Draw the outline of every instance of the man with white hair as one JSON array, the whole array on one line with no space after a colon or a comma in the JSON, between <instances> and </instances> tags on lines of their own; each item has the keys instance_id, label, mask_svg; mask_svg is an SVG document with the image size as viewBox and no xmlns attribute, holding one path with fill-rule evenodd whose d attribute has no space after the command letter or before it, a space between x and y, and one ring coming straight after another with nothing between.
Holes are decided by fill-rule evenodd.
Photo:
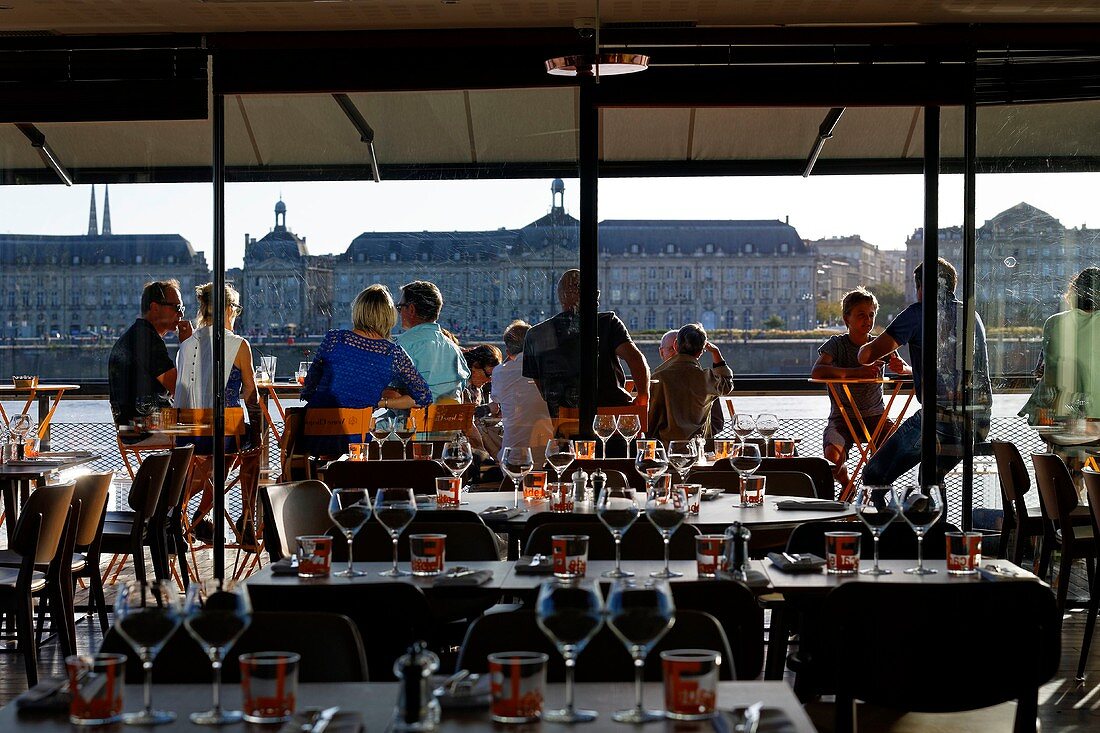
<instances>
[{"instance_id":1,"label":"man with white hair","mask_svg":"<svg viewBox=\"0 0 1100 733\"><path fill-rule=\"evenodd\" d=\"M660 357L664 363L677 354L676 341L679 330L673 329L666 332L663 336L659 345L658 350Z\"/></svg>"},{"instance_id":2,"label":"man with white hair","mask_svg":"<svg viewBox=\"0 0 1100 733\"><path fill-rule=\"evenodd\" d=\"M676 341L677 353L655 369L653 375L655 382L651 397L649 413L649 436L661 440L684 440L698 436L705 436L710 429L710 412L716 397L733 394L733 372L724 360L717 346L708 341L706 332L700 324L687 324L678 331ZM705 349L711 356L712 366L705 370L698 361Z\"/></svg>"}]
</instances>

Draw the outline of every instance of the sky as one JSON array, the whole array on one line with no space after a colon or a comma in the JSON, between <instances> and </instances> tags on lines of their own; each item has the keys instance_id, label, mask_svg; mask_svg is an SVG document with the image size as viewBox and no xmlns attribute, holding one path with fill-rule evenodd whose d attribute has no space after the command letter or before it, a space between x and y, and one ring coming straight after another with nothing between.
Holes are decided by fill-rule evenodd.
<instances>
[{"instance_id":1,"label":"sky","mask_svg":"<svg viewBox=\"0 0 1100 733\"><path fill-rule=\"evenodd\" d=\"M344 252L354 237L366 231L458 231L521 227L550 211L550 179L519 180L256 183L226 185L226 248L229 267L242 265L245 233L259 239L274 226L274 204L281 198L287 204L287 228L305 238L311 254ZM923 223L923 187L920 175L851 176L606 179L600 183L599 219L787 219L805 239L853 235L884 248L904 248L906 238ZM212 261L212 188L207 184L129 184L110 187L112 229L115 234L180 233ZM977 218L979 224L1023 200L1055 216L1068 227L1100 223L1096 193L1100 174L1004 174L979 176L977 186ZM0 186L0 233L79 234L87 232L90 186L14 186ZM962 224L962 176L941 176L940 226ZM579 214L579 185L576 179L566 179L565 207L574 217ZM99 221L102 225L103 186L96 186Z\"/></svg>"}]
</instances>

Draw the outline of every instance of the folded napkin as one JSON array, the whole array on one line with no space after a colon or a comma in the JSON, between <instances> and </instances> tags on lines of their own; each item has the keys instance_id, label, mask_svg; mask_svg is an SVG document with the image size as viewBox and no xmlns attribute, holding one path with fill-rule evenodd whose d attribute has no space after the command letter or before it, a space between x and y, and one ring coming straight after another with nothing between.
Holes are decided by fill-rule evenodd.
<instances>
[{"instance_id":1,"label":"folded napkin","mask_svg":"<svg viewBox=\"0 0 1100 733\"><path fill-rule=\"evenodd\" d=\"M788 573L815 573L820 571L820 569L826 565L826 560L816 555L805 553L794 555L795 562L788 561L782 554L773 552L766 554L768 558L775 567L779 570Z\"/></svg>"},{"instance_id":2,"label":"folded napkin","mask_svg":"<svg viewBox=\"0 0 1100 733\"><path fill-rule=\"evenodd\" d=\"M490 570L480 570L471 572L461 571L455 574L452 570L439 576L433 582L433 587L464 586L478 586L488 582L493 578L493 572Z\"/></svg>"},{"instance_id":3,"label":"folded napkin","mask_svg":"<svg viewBox=\"0 0 1100 733\"><path fill-rule=\"evenodd\" d=\"M763 708L760 712L760 720L756 729L757 733L795 733L798 729L783 711L777 708ZM737 725L741 723L745 707L735 707L732 711L734 720Z\"/></svg>"},{"instance_id":4,"label":"folded napkin","mask_svg":"<svg viewBox=\"0 0 1100 733\"><path fill-rule=\"evenodd\" d=\"M337 712L325 729L325 733L358 733L364 729L362 714L356 711L342 711ZM279 728L279 733L304 733L310 730L309 725L315 714L319 712L318 708L313 707L300 710L288 721Z\"/></svg>"},{"instance_id":5,"label":"folded napkin","mask_svg":"<svg viewBox=\"0 0 1100 733\"><path fill-rule=\"evenodd\" d=\"M485 522L502 521L506 521L516 517L523 513L523 508L494 507L490 507L478 513Z\"/></svg>"},{"instance_id":6,"label":"folded napkin","mask_svg":"<svg viewBox=\"0 0 1100 733\"><path fill-rule=\"evenodd\" d=\"M847 503L838 501L807 499L788 499L786 500L777 501L776 506L778 510L803 510L826 511L843 511L849 507Z\"/></svg>"},{"instance_id":7,"label":"folded napkin","mask_svg":"<svg viewBox=\"0 0 1100 733\"><path fill-rule=\"evenodd\" d=\"M552 574L553 570L553 562L551 557L542 554L534 556L525 556L516 561L514 566L514 570L517 575L545 575Z\"/></svg>"},{"instance_id":8,"label":"folded napkin","mask_svg":"<svg viewBox=\"0 0 1100 733\"><path fill-rule=\"evenodd\" d=\"M51 677L42 679L38 684L19 695L14 701L16 709L22 711L36 711L40 712L61 711L68 712L70 706L71 698L68 687L68 677Z\"/></svg>"},{"instance_id":9,"label":"folded napkin","mask_svg":"<svg viewBox=\"0 0 1100 733\"><path fill-rule=\"evenodd\" d=\"M767 586L769 582L768 577L762 572L754 570L750 570L746 572L746 579L740 581L750 588ZM721 579L730 580L735 579L732 574L726 571L720 571L718 575Z\"/></svg>"},{"instance_id":10,"label":"folded napkin","mask_svg":"<svg viewBox=\"0 0 1100 733\"><path fill-rule=\"evenodd\" d=\"M272 575L277 576L296 576L298 573L298 563L296 557L287 557L278 561L270 563Z\"/></svg>"}]
</instances>

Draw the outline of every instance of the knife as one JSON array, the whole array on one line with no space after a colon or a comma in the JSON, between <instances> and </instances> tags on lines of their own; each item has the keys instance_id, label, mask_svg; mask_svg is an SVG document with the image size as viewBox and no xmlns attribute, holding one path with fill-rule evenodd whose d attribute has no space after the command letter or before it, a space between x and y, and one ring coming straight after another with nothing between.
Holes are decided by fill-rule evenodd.
<instances>
[{"instance_id":1,"label":"knife","mask_svg":"<svg viewBox=\"0 0 1100 733\"><path fill-rule=\"evenodd\" d=\"M321 712L317 720L312 726L309 733L322 733L324 731L340 709L337 705L326 709Z\"/></svg>"}]
</instances>

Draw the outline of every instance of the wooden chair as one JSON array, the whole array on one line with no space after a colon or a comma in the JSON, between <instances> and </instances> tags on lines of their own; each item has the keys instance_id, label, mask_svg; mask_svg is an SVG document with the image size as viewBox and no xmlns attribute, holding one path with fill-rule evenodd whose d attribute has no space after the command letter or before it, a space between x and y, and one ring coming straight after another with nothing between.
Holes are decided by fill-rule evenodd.
<instances>
[{"instance_id":1,"label":"wooden chair","mask_svg":"<svg viewBox=\"0 0 1100 733\"><path fill-rule=\"evenodd\" d=\"M461 432L468 435L474 428L473 419L476 406L472 403L460 404L446 404L434 403L425 408L414 408L409 412L415 418L419 433Z\"/></svg>"},{"instance_id":2,"label":"wooden chair","mask_svg":"<svg viewBox=\"0 0 1100 733\"><path fill-rule=\"evenodd\" d=\"M446 546L446 562L493 561L501 560L496 536L484 523L433 521L421 521L418 517L403 530L398 539L398 557L401 562L409 561L409 535L425 533L447 535ZM361 529L353 541L353 552L355 561L389 562L392 558L392 540L387 530L378 522L371 520ZM333 537L333 562L347 562L347 544L343 533L337 528L332 528L329 532Z\"/></svg>"},{"instance_id":3,"label":"wooden chair","mask_svg":"<svg viewBox=\"0 0 1100 733\"><path fill-rule=\"evenodd\" d=\"M687 610L709 613L721 624L732 653L729 662L732 679L751 680L758 678L761 672L764 660L764 610L758 602L755 593L742 583L731 580L682 580L669 584L678 613Z\"/></svg>"},{"instance_id":4,"label":"wooden chair","mask_svg":"<svg viewBox=\"0 0 1100 733\"><path fill-rule=\"evenodd\" d=\"M774 471L758 475L766 475L766 496L788 496L808 498L816 498L816 491L812 479L806 474L796 471ZM739 475L734 471L700 471L691 475L690 480L709 488L720 488L726 493L734 494L739 492Z\"/></svg>"},{"instance_id":5,"label":"wooden chair","mask_svg":"<svg viewBox=\"0 0 1100 733\"><path fill-rule=\"evenodd\" d=\"M306 480L260 487L260 494L265 518L264 527L264 542L272 562L295 554L297 549L295 540L297 536L324 534L333 526L327 510L332 492L322 481Z\"/></svg>"},{"instance_id":6,"label":"wooden chair","mask_svg":"<svg viewBox=\"0 0 1100 733\"><path fill-rule=\"evenodd\" d=\"M1084 680L1085 670L1098 613L1100 609L1100 573L1094 573L1090 593L1090 599L1076 679L1080 681ZM1089 468L1084 468L1082 474L1093 524L1093 535L1098 554L1100 552L1100 472Z\"/></svg>"},{"instance_id":7,"label":"wooden chair","mask_svg":"<svg viewBox=\"0 0 1100 733\"><path fill-rule=\"evenodd\" d=\"M1072 512L1078 508L1079 501L1076 488L1068 469L1060 456L1048 453L1033 453L1032 458L1036 479L1044 509L1054 522L1055 531L1053 539L1061 548L1061 555L1056 586L1057 592L1057 607L1060 612L1065 610L1071 569L1074 559L1085 558L1090 587L1095 571L1094 563L1097 553L1092 527L1085 527L1075 524Z\"/></svg>"},{"instance_id":8,"label":"wooden chair","mask_svg":"<svg viewBox=\"0 0 1100 733\"><path fill-rule=\"evenodd\" d=\"M435 494L435 478L451 476L450 472L436 461L397 461L384 460L380 461L335 461L328 464L321 475L322 480L331 488L364 488L372 491L379 488L402 487L412 488L416 494Z\"/></svg>"},{"instance_id":9,"label":"wooden chair","mask_svg":"<svg viewBox=\"0 0 1100 733\"><path fill-rule=\"evenodd\" d=\"M139 582L146 582L147 578L143 545L149 532L150 522L156 509L171 459L171 454L162 453L150 456L143 461L131 485L127 503L135 513L130 521L105 521L101 543L102 550L114 554L103 574L112 584L116 581L128 557L133 556L136 577Z\"/></svg>"},{"instance_id":10,"label":"wooden chair","mask_svg":"<svg viewBox=\"0 0 1100 733\"><path fill-rule=\"evenodd\" d=\"M101 630L104 634L108 627L106 602L103 587L103 576L100 565L102 532L106 515L107 502L114 472L84 474L76 478L74 489L74 503L79 500L81 504L81 511L75 539L75 553L72 557L71 572L73 580L88 578L89 597L88 610L97 614Z\"/></svg>"},{"instance_id":11,"label":"wooden chair","mask_svg":"<svg viewBox=\"0 0 1100 733\"><path fill-rule=\"evenodd\" d=\"M1002 554L1007 556L1010 534L1013 538L1014 545L1011 561L1017 565L1022 565L1024 546L1032 538L1039 538L1039 552L1037 558L1039 562L1038 574L1044 578L1047 570L1046 563L1049 559L1049 549L1042 546L1046 523L1042 517L1033 517L1029 515L1025 497L1031 488L1031 482L1023 459L1016 446L1009 441L991 440L998 471L998 477L1002 495L1003 515L1001 539Z\"/></svg>"},{"instance_id":12,"label":"wooden chair","mask_svg":"<svg viewBox=\"0 0 1100 733\"><path fill-rule=\"evenodd\" d=\"M305 418L305 407L290 407L285 409L284 428L279 442L280 452L280 482L285 483L301 480L308 480L314 478L314 468L312 458L307 454L298 452L299 441L304 434Z\"/></svg>"},{"instance_id":13,"label":"wooden chair","mask_svg":"<svg viewBox=\"0 0 1100 733\"><path fill-rule=\"evenodd\" d=\"M116 442L124 465L131 480L135 478L135 466L139 468L143 460L142 454L154 454L171 449L175 443L167 436L162 444L146 445L130 445L123 442L116 432Z\"/></svg>"},{"instance_id":14,"label":"wooden chair","mask_svg":"<svg viewBox=\"0 0 1100 733\"><path fill-rule=\"evenodd\" d=\"M539 525L529 533L524 548L524 555L552 554L552 536L559 534L582 534L590 536L588 556L590 560L614 560L615 554L613 537L610 532L595 515L578 515L541 513L564 518L563 520ZM644 517L640 517L621 539L621 555L623 560L664 560L664 545L661 536ZM682 524L672 536L669 545L670 560L694 560L696 556L695 538L701 533L694 525Z\"/></svg>"},{"instance_id":15,"label":"wooden chair","mask_svg":"<svg viewBox=\"0 0 1100 733\"><path fill-rule=\"evenodd\" d=\"M763 458L755 474L764 476L777 471L785 472L796 471L808 475L813 482L817 499L836 500L837 494L830 462L821 457L794 457L792 458ZM696 477L709 470L722 471L734 471L728 459L720 459L711 468L694 469L690 475L689 480L698 482L702 479Z\"/></svg>"}]
</instances>

